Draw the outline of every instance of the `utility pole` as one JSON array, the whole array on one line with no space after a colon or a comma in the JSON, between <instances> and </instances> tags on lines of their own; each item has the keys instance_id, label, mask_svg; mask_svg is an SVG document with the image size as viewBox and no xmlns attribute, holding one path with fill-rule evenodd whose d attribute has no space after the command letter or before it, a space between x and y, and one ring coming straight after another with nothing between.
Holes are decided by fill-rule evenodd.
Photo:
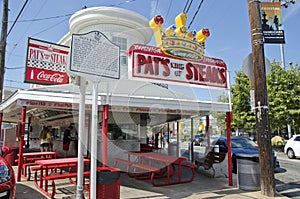
<instances>
[{"instance_id":1,"label":"utility pole","mask_svg":"<svg viewBox=\"0 0 300 199\"><path fill-rule=\"evenodd\" d=\"M261 19L260 8L260 1L256 0L248 0L248 8L250 23L250 29L252 49L252 55L254 71L254 83L255 103L256 123L256 127L259 152L260 173L260 177L261 189L262 194L271 197L275 197L276 192L275 188L274 171L272 153L269 122L268 115L268 100L266 82L265 60L264 53L264 45L263 40Z\"/></svg>"},{"instance_id":2,"label":"utility pole","mask_svg":"<svg viewBox=\"0 0 300 199\"><path fill-rule=\"evenodd\" d=\"M7 32L8 20L8 0L3 0L3 10L2 23L2 27L0 49L0 103L2 102L4 87L4 81L5 63L6 45Z\"/></svg>"}]
</instances>

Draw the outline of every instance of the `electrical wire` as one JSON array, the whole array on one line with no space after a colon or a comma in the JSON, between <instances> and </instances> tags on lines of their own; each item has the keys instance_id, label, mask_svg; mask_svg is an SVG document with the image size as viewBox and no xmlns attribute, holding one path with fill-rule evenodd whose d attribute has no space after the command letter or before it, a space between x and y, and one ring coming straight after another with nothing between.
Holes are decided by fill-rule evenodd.
<instances>
[{"instance_id":1,"label":"electrical wire","mask_svg":"<svg viewBox=\"0 0 300 199\"><path fill-rule=\"evenodd\" d=\"M9 35L15 25L23 11L26 6L26 5L28 2L28 0L26 0L22 7L15 20L14 21L14 22L7 34L7 37Z\"/></svg>"},{"instance_id":2,"label":"electrical wire","mask_svg":"<svg viewBox=\"0 0 300 199\"><path fill-rule=\"evenodd\" d=\"M187 4L188 4L189 0L188 0L186 5L183 11L185 13L187 14L193 2L193 0L191 0L189 4L188 7L187 7ZM186 7L187 7L187 8Z\"/></svg>"},{"instance_id":3,"label":"electrical wire","mask_svg":"<svg viewBox=\"0 0 300 199\"><path fill-rule=\"evenodd\" d=\"M56 19L60 18L67 17L71 16L73 14L67 14L65 15L61 15L50 17L43 18L31 19L20 20L18 21L19 23L24 22L34 22L46 20L52 19Z\"/></svg>"},{"instance_id":4,"label":"electrical wire","mask_svg":"<svg viewBox=\"0 0 300 199\"><path fill-rule=\"evenodd\" d=\"M156 0L156 3L154 13L156 13L159 2L159 0Z\"/></svg>"},{"instance_id":5,"label":"electrical wire","mask_svg":"<svg viewBox=\"0 0 300 199\"><path fill-rule=\"evenodd\" d=\"M5 69L9 70L22 69L25 67L23 66L19 67L13 67L15 68L9 67L5 67Z\"/></svg>"},{"instance_id":6,"label":"electrical wire","mask_svg":"<svg viewBox=\"0 0 300 199\"><path fill-rule=\"evenodd\" d=\"M193 22L201 7L204 1L205 0L201 0L201 1L192 19L192 20L189 25L188 28L189 29Z\"/></svg>"},{"instance_id":7,"label":"electrical wire","mask_svg":"<svg viewBox=\"0 0 300 199\"><path fill-rule=\"evenodd\" d=\"M108 5L108 6L113 7L124 4L129 3L136 1L137 0L126 0L117 4Z\"/></svg>"},{"instance_id":8,"label":"electrical wire","mask_svg":"<svg viewBox=\"0 0 300 199\"><path fill-rule=\"evenodd\" d=\"M30 36L33 37L37 35L47 31L51 29L64 22L69 19L65 19L61 21L43 30L39 32L32 35Z\"/></svg>"},{"instance_id":9,"label":"electrical wire","mask_svg":"<svg viewBox=\"0 0 300 199\"><path fill-rule=\"evenodd\" d=\"M169 13L172 5L172 0L171 0L166 13L166 20L168 20Z\"/></svg>"}]
</instances>

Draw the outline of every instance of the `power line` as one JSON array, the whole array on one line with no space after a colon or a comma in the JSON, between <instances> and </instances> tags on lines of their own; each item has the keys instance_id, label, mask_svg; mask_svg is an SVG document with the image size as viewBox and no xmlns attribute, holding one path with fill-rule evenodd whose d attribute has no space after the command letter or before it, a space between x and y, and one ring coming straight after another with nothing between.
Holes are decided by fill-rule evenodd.
<instances>
[{"instance_id":1,"label":"power line","mask_svg":"<svg viewBox=\"0 0 300 199\"><path fill-rule=\"evenodd\" d=\"M205 0L201 0L201 1L192 19L192 20L189 25L188 28L189 29L194 20L200 9L204 1Z\"/></svg>"},{"instance_id":2,"label":"power line","mask_svg":"<svg viewBox=\"0 0 300 199\"><path fill-rule=\"evenodd\" d=\"M17 81L18 80L5 79L5 81L10 82L20 83L24 83L25 82Z\"/></svg>"},{"instance_id":3,"label":"power line","mask_svg":"<svg viewBox=\"0 0 300 199\"><path fill-rule=\"evenodd\" d=\"M25 67L23 66L19 67L5 67L5 69L9 70L13 70L22 69Z\"/></svg>"},{"instance_id":4,"label":"power line","mask_svg":"<svg viewBox=\"0 0 300 199\"><path fill-rule=\"evenodd\" d=\"M33 37L39 34L47 31L53 28L67 20L69 19L65 19L61 21L43 30L39 32L32 35L30 36Z\"/></svg>"},{"instance_id":5,"label":"power line","mask_svg":"<svg viewBox=\"0 0 300 199\"><path fill-rule=\"evenodd\" d=\"M156 3L154 13L156 13L159 2L159 0L157 0Z\"/></svg>"},{"instance_id":6,"label":"power line","mask_svg":"<svg viewBox=\"0 0 300 199\"><path fill-rule=\"evenodd\" d=\"M8 33L7 36L9 35L16 23L18 19L22 13L25 7L28 2L28 0L26 0L21 9L15 20Z\"/></svg>"},{"instance_id":7,"label":"power line","mask_svg":"<svg viewBox=\"0 0 300 199\"><path fill-rule=\"evenodd\" d=\"M191 0L191 1L189 0L187 2L185 6L183 12L187 14L190 8L191 4L193 3L193 0ZM190 1L190 2L189 1Z\"/></svg>"},{"instance_id":8,"label":"power line","mask_svg":"<svg viewBox=\"0 0 300 199\"><path fill-rule=\"evenodd\" d=\"M171 0L166 13L166 20L168 20L169 12L171 8L172 4L172 0Z\"/></svg>"},{"instance_id":9,"label":"power line","mask_svg":"<svg viewBox=\"0 0 300 199\"><path fill-rule=\"evenodd\" d=\"M73 14L67 14L65 15L61 15L50 17L43 18L31 19L20 20L18 21L19 23L22 22L33 22L47 20L52 19L56 19L60 18L67 17L71 16Z\"/></svg>"}]
</instances>

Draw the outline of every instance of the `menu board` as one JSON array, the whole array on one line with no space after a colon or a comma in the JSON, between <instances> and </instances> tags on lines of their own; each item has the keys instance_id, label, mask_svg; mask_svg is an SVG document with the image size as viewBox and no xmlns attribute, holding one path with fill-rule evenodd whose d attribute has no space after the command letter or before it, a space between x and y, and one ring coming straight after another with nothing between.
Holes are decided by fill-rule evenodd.
<instances>
[{"instance_id":1,"label":"menu board","mask_svg":"<svg viewBox=\"0 0 300 199\"><path fill-rule=\"evenodd\" d=\"M68 68L71 73L75 73L76 75L86 77L86 78L101 77L99 76L120 79L120 48L116 45L111 42L105 35L98 31L94 31L84 34L73 34L72 37L69 66Z\"/></svg>"}]
</instances>

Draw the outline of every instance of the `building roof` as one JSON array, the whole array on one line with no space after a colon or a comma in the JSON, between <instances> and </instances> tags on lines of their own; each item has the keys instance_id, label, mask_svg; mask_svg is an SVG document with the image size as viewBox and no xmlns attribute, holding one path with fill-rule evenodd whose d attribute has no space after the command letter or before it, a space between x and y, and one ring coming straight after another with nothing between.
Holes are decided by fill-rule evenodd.
<instances>
[{"instance_id":1,"label":"building roof","mask_svg":"<svg viewBox=\"0 0 300 199\"><path fill-rule=\"evenodd\" d=\"M108 102L111 108L110 111L160 114L177 115L185 117L189 117L195 115L207 115L210 111L225 112L229 111L229 104L220 102L200 101L177 93L165 88L150 83L131 80L125 80L117 80L102 82L98 83L98 104L100 107ZM26 113L36 117L46 120L46 118L53 120L71 116L78 111L80 96L80 86L70 84L66 85L45 86L37 88L18 90L0 104L0 111L3 112L3 122L17 122L21 121L21 114L22 106L26 106ZM93 88L90 82L86 85L86 108L91 110Z\"/></svg>"}]
</instances>

